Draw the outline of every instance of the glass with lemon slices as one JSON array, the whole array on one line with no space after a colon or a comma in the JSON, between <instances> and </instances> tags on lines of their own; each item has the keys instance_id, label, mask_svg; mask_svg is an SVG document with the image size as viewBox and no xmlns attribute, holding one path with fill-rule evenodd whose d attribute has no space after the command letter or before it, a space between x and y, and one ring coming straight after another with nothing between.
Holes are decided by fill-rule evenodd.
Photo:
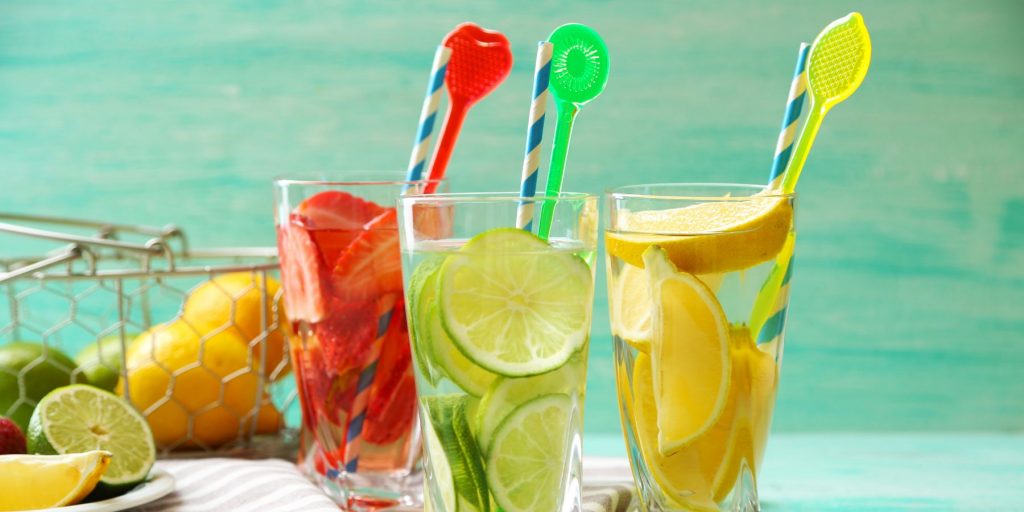
<instances>
[{"instance_id":1,"label":"glass with lemon slices","mask_svg":"<svg viewBox=\"0 0 1024 512\"><path fill-rule=\"evenodd\" d=\"M440 194L400 199L400 230L407 310L425 451L426 503L430 510L456 512L580 511L581 442L586 364L591 318L597 226L597 200L593 195L571 194L522 200L517 194ZM539 212L546 202L555 208L551 237L545 241L529 231L515 228L516 213L522 201Z\"/></svg>"},{"instance_id":2,"label":"glass with lemon slices","mask_svg":"<svg viewBox=\"0 0 1024 512\"><path fill-rule=\"evenodd\" d=\"M615 343L615 360L620 408L633 471L645 510L759 511L756 486L767 439L778 381L794 241L794 195L770 192L759 186L717 184L664 184L621 187L606 194L606 239L610 313Z\"/></svg>"}]
</instances>

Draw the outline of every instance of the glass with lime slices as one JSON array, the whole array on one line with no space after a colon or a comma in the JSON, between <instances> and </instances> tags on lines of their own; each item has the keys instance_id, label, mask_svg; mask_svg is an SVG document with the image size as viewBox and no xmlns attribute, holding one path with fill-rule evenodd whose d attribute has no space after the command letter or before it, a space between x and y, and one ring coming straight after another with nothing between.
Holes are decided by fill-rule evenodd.
<instances>
[{"instance_id":1,"label":"glass with lime slices","mask_svg":"<svg viewBox=\"0 0 1024 512\"><path fill-rule=\"evenodd\" d=\"M580 511L581 441L587 353L591 320L597 228L597 204L595 196L567 193L554 197L521 198L516 194L447 194L407 197L400 199L400 230L407 309L425 450L426 504L435 511ZM555 207L551 236L545 241L529 231L515 228L517 208L530 206L538 213L547 202Z\"/></svg>"},{"instance_id":2,"label":"glass with lime slices","mask_svg":"<svg viewBox=\"0 0 1024 512\"><path fill-rule=\"evenodd\" d=\"M615 360L620 410L632 468L644 510L709 510L758 511L757 483L769 431L779 375L794 244L794 196L766 190L759 186L716 184L632 185L612 190L606 196L606 241L611 322L615 343Z\"/></svg>"}]
</instances>

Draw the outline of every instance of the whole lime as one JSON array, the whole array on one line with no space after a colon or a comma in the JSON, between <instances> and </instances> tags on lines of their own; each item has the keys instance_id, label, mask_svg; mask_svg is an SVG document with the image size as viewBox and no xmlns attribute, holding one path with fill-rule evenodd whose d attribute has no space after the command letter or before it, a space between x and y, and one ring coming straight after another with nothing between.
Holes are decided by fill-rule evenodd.
<instances>
[{"instance_id":1,"label":"whole lime","mask_svg":"<svg viewBox=\"0 0 1024 512\"><path fill-rule=\"evenodd\" d=\"M6 415L16 423L22 430L26 430L35 405L52 390L72 383L71 376L76 368L75 362L54 347L32 342L14 342L0 346L0 415Z\"/></svg>"},{"instance_id":2,"label":"whole lime","mask_svg":"<svg viewBox=\"0 0 1024 512\"><path fill-rule=\"evenodd\" d=\"M80 369L88 384L107 391L114 391L122 370L122 356L124 347L121 342L120 335L115 334L103 338L83 348L75 357L75 361ZM135 334L127 334L124 339L133 340L137 335Z\"/></svg>"}]
</instances>

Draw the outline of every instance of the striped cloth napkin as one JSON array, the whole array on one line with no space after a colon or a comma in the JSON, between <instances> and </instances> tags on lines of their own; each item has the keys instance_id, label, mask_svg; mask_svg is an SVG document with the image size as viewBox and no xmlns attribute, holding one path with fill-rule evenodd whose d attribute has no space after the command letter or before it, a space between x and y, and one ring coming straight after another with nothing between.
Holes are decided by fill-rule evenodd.
<instances>
[{"instance_id":1,"label":"striped cloth napkin","mask_svg":"<svg viewBox=\"0 0 1024 512\"><path fill-rule=\"evenodd\" d=\"M338 512L338 506L323 494L301 474L293 463L279 459L253 460L219 458L158 461L157 467L171 473L176 479L175 492L138 510L146 512L215 512L226 511L249 512ZM583 510L587 512L625 512L629 509L633 489L626 460L610 459L587 459L584 464L585 479L596 481L594 485L584 485Z\"/></svg>"}]
</instances>

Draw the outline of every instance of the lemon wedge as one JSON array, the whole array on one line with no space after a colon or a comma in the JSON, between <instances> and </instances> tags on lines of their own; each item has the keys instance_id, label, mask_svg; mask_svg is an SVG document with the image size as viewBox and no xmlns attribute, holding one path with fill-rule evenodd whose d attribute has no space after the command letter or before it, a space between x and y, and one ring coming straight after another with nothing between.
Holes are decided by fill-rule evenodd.
<instances>
[{"instance_id":1,"label":"lemon wedge","mask_svg":"<svg viewBox=\"0 0 1024 512\"><path fill-rule=\"evenodd\" d=\"M715 201L674 209L628 212L621 212L616 231L606 233L606 248L608 253L638 267L644 267L643 254L652 245L662 246L678 270L694 274L710 274L741 270L771 259L782 249L793 222L793 207L790 197L753 196L733 200Z\"/></svg>"},{"instance_id":2,"label":"lemon wedge","mask_svg":"<svg viewBox=\"0 0 1024 512\"><path fill-rule=\"evenodd\" d=\"M111 460L111 452L97 450L82 453L63 455L0 455L0 482L3 482L5 491L0 494L0 511L30 510L51 508L75 504L84 499L96 486Z\"/></svg>"},{"instance_id":3,"label":"lemon wedge","mask_svg":"<svg viewBox=\"0 0 1024 512\"><path fill-rule=\"evenodd\" d=\"M658 411L659 449L662 455L670 455L709 429L721 415L728 397L731 369L729 324L725 314L711 290L695 276L676 270L663 249L653 246L644 253L644 260L651 284L652 321L653 333L651 348L653 377L653 389Z\"/></svg>"}]
</instances>

